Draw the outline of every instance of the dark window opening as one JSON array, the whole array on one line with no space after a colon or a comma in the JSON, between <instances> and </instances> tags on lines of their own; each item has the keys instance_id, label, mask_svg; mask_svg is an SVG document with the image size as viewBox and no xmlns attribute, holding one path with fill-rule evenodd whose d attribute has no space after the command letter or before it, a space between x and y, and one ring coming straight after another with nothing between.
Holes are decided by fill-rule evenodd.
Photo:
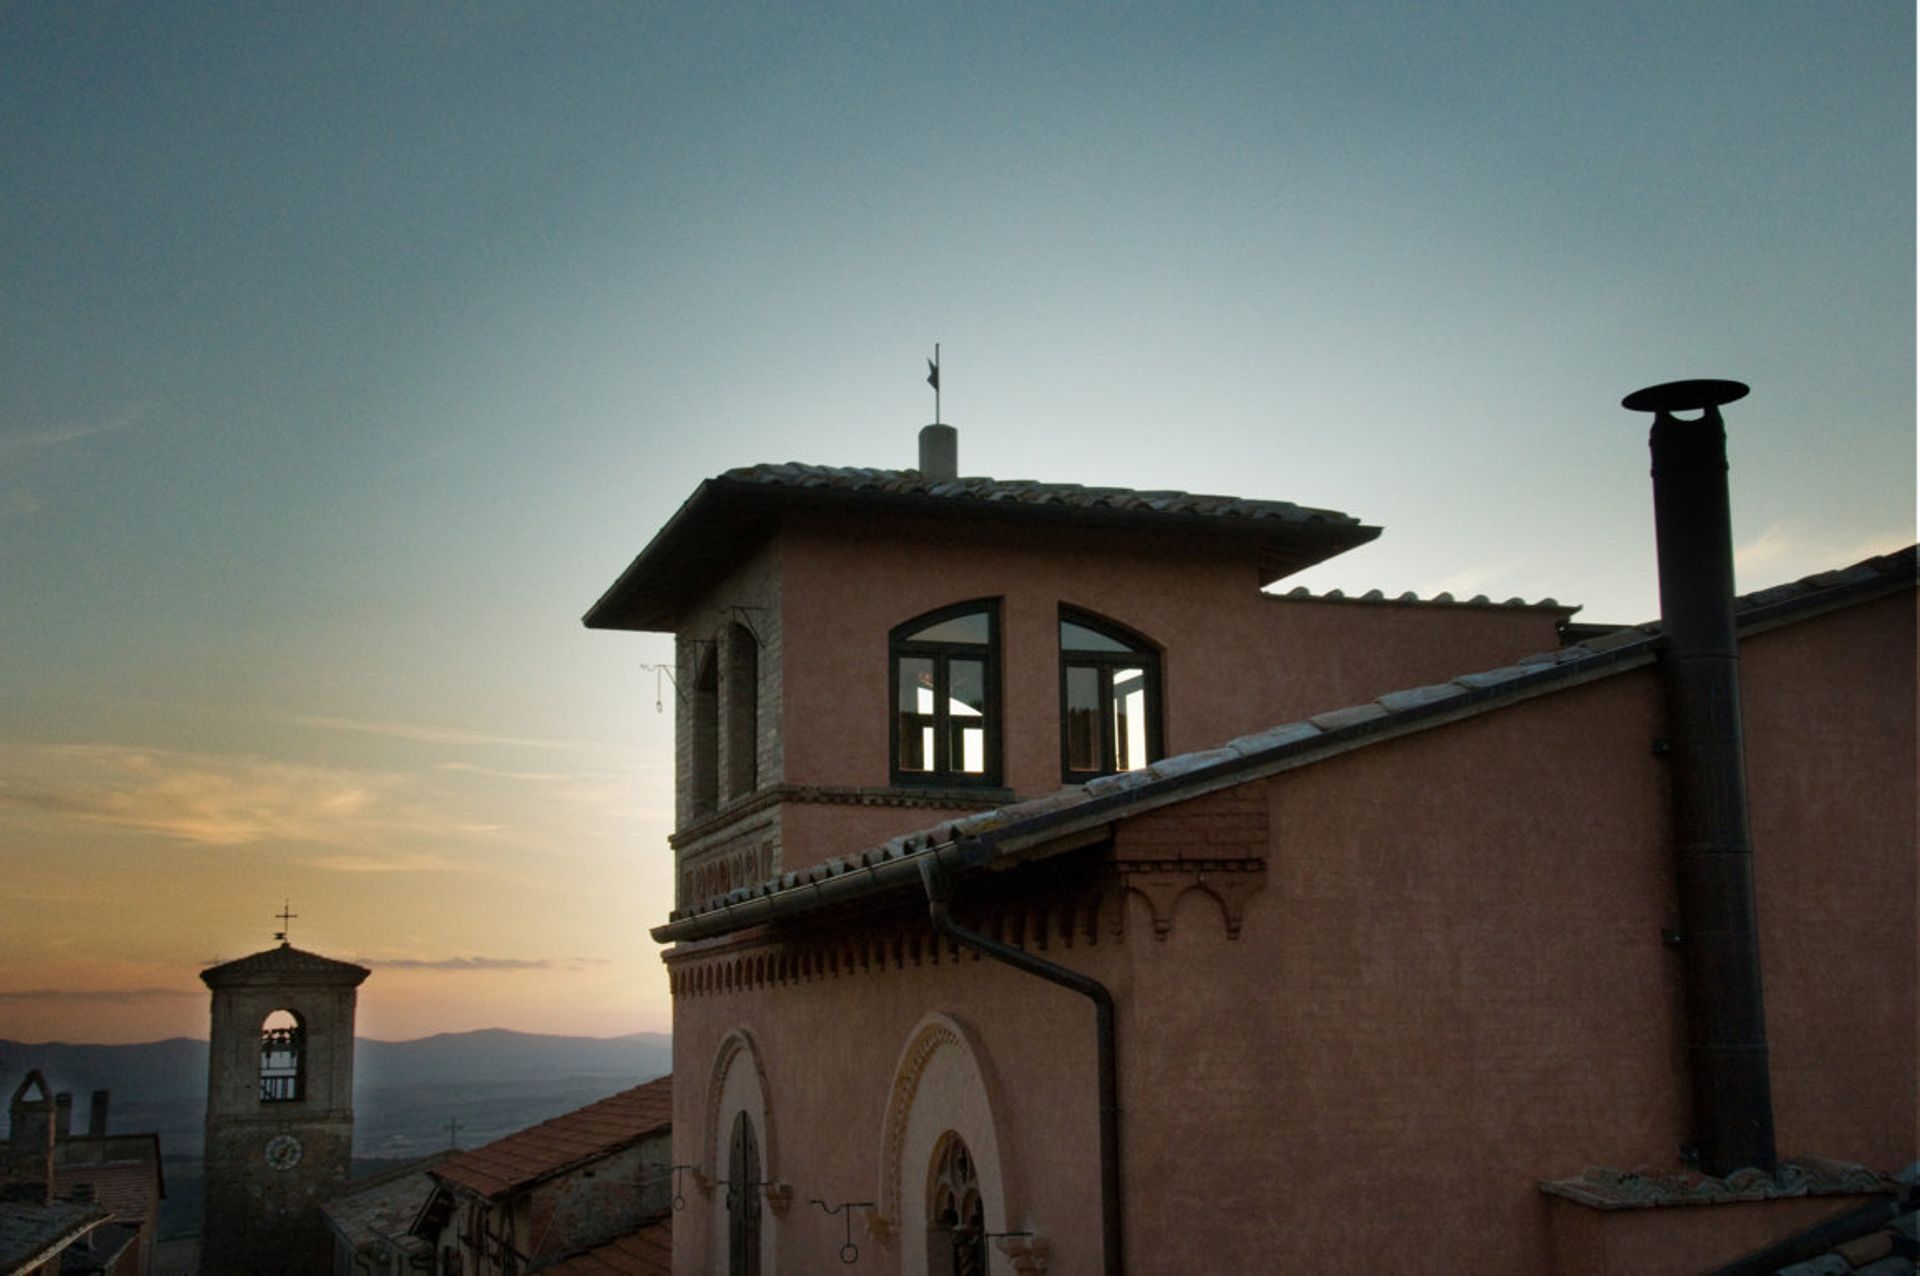
<instances>
[{"instance_id":1,"label":"dark window opening","mask_svg":"<svg viewBox=\"0 0 1920 1276\"><path fill-rule=\"evenodd\" d=\"M892 780L897 783L998 784L1000 769L999 667L997 609L993 603L975 601L929 613L895 629L890 637Z\"/></svg>"},{"instance_id":2,"label":"dark window opening","mask_svg":"<svg viewBox=\"0 0 1920 1276\"><path fill-rule=\"evenodd\" d=\"M927 1252L929 1276L984 1276L988 1270L984 1216L978 1175L969 1151L960 1136L950 1132L944 1137L934 1156L928 1214L928 1237Z\"/></svg>"},{"instance_id":3,"label":"dark window opening","mask_svg":"<svg viewBox=\"0 0 1920 1276\"><path fill-rule=\"evenodd\" d=\"M303 1025L296 1015L286 1010L276 1010L267 1016L262 1025L259 1082L260 1102L288 1102L301 1100L304 1096L305 1033Z\"/></svg>"},{"instance_id":4,"label":"dark window opening","mask_svg":"<svg viewBox=\"0 0 1920 1276\"><path fill-rule=\"evenodd\" d=\"M727 1187L729 1276L757 1276L761 1268L760 1232L761 1228L761 1169L754 1127L746 1112L736 1114L731 1133Z\"/></svg>"},{"instance_id":5,"label":"dark window opening","mask_svg":"<svg viewBox=\"0 0 1920 1276\"><path fill-rule=\"evenodd\" d=\"M695 649L696 674L691 699L692 717L690 811L695 818L711 813L718 805L719 759L719 701L718 668L713 642L700 642Z\"/></svg>"},{"instance_id":6,"label":"dark window opening","mask_svg":"<svg viewBox=\"0 0 1920 1276\"><path fill-rule=\"evenodd\" d=\"M727 724L726 745L727 796L729 800L749 794L757 787L758 717L758 642L744 626L735 623L727 628L726 711Z\"/></svg>"},{"instance_id":7,"label":"dark window opening","mask_svg":"<svg viewBox=\"0 0 1920 1276\"><path fill-rule=\"evenodd\" d=\"M1137 634L1084 614L1062 609L1059 627L1061 654L1061 746L1063 779L1073 782L1140 769L1162 756L1159 655L1153 645Z\"/></svg>"}]
</instances>

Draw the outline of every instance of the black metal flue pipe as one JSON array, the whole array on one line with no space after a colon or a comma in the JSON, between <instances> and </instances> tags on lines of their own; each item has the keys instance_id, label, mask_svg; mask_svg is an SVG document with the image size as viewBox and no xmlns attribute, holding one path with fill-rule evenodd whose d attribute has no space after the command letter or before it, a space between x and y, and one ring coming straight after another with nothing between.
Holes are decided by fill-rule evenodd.
<instances>
[{"instance_id":1,"label":"black metal flue pipe","mask_svg":"<svg viewBox=\"0 0 1920 1276\"><path fill-rule=\"evenodd\" d=\"M1746 396L1749 387L1734 381L1698 380L1655 385L1626 397L1623 407L1655 413L1650 438L1664 648L1661 654L1665 683L1682 959L1696 1147L1701 1171L1720 1177L1749 1166L1775 1172L1776 1158L1758 943L1742 734L1725 436L1719 406Z\"/></svg>"}]
</instances>

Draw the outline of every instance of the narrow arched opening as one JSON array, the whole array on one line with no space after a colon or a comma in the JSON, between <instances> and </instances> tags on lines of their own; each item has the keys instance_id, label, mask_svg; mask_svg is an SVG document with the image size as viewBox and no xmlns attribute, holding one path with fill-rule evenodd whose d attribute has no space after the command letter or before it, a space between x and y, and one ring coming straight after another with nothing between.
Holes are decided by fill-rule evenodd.
<instances>
[{"instance_id":1,"label":"narrow arched opening","mask_svg":"<svg viewBox=\"0 0 1920 1276\"><path fill-rule=\"evenodd\" d=\"M259 1077L260 1102L266 1103L299 1101L304 1098L306 1047L305 1025L298 1015L290 1010L278 1009L265 1016L261 1028Z\"/></svg>"}]
</instances>

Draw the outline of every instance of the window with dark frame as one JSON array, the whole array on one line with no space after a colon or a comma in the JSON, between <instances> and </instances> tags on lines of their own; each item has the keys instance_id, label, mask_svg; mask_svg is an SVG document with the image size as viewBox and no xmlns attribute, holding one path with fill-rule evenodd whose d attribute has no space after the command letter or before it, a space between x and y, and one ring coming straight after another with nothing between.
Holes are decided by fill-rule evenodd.
<instances>
[{"instance_id":1,"label":"window with dark frame","mask_svg":"<svg viewBox=\"0 0 1920 1276\"><path fill-rule=\"evenodd\" d=\"M1061 656L1061 753L1063 778L1071 783L1141 769L1162 755L1159 655L1155 647L1141 636L1105 620L1063 607L1058 621Z\"/></svg>"},{"instance_id":2,"label":"window with dark frame","mask_svg":"<svg viewBox=\"0 0 1920 1276\"><path fill-rule=\"evenodd\" d=\"M998 785L1000 779L999 647L997 602L973 600L923 615L894 629L889 640L892 782L900 784Z\"/></svg>"}]
</instances>

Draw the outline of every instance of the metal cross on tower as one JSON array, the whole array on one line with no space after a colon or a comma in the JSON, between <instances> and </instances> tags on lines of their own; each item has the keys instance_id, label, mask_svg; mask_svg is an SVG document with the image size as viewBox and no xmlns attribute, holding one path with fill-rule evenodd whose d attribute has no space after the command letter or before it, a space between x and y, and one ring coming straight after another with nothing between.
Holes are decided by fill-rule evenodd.
<instances>
[{"instance_id":1,"label":"metal cross on tower","mask_svg":"<svg viewBox=\"0 0 1920 1276\"><path fill-rule=\"evenodd\" d=\"M283 912L274 916L282 921L282 930L275 932L274 938L284 944L288 943L289 924L291 920L296 919L299 915L290 913L290 900L283 900Z\"/></svg>"}]
</instances>

